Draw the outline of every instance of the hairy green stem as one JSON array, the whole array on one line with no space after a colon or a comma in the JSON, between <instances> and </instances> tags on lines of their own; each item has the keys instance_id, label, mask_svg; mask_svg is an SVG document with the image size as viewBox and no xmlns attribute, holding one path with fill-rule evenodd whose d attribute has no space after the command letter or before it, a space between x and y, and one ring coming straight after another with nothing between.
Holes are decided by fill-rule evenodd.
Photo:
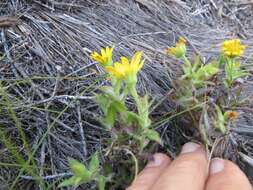
<instances>
[{"instance_id":1,"label":"hairy green stem","mask_svg":"<svg viewBox=\"0 0 253 190\"><path fill-rule=\"evenodd\" d=\"M233 74L232 73L234 60L233 59L229 59L227 62L226 66L225 67L226 74L226 78L228 85L229 89L232 85L233 81L233 76L232 76Z\"/></svg>"},{"instance_id":2,"label":"hairy green stem","mask_svg":"<svg viewBox=\"0 0 253 190\"><path fill-rule=\"evenodd\" d=\"M139 116L141 113L141 105L140 101L139 96L136 89L136 85L132 85L130 88L130 92L134 99L135 100L138 112Z\"/></svg>"},{"instance_id":3,"label":"hairy green stem","mask_svg":"<svg viewBox=\"0 0 253 190\"><path fill-rule=\"evenodd\" d=\"M184 54L182 57L183 61L188 65L186 66L190 66L191 67L192 66L190 62L186 56Z\"/></svg>"},{"instance_id":4,"label":"hairy green stem","mask_svg":"<svg viewBox=\"0 0 253 190\"><path fill-rule=\"evenodd\" d=\"M122 81L121 80L117 80L113 87L115 95L118 97L119 96L122 83Z\"/></svg>"}]
</instances>

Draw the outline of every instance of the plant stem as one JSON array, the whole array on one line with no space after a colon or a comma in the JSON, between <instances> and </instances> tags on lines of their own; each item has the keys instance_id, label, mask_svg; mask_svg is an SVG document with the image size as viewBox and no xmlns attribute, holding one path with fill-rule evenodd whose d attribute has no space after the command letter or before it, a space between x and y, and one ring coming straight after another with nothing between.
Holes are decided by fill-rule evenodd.
<instances>
[{"instance_id":1,"label":"plant stem","mask_svg":"<svg viewBox=\"0 0 253 190\"><path fill-rule=\"evenodd\" d=\"M124 102L129 92L129 90L126 86L123 90L123 100Z\"/></svg>"},{"instance_id":2,"label":"plant stem","mask_svg":"<svg viewBox=\"0 0 253 190\"><path fill-rule=\"evenodd\" d=\"M136 87L135 86L137 85L132 85L130 88L130 92L134 99L136 103L137 107L138 113L141 114L141 106L138 93L137 92Z\"/></svg>"},{"instance_id":3,"label":"plant stem","mask_svg":"<svg viewBox=\"0 0 253 190\"><path fill-rule=\"evenodd\" d=\"M232 77L233 73L233 59L228 59L227 62L226 67L225 65L226 78L228 86L229 89L232 85L233 81L233 75Z\"/></svg>"},{"instance_id":4,"label":"plant stem","mask_svg":"<svg viewBox=\"0 0 253 190\"><path fill-rule=\"evenodd\" d=\"M186 56L184 54L182 57L184 62L188 65L187 66L191 67L192 66L190 62Z\"/></svg>"},{"instance_id":5,"label":"plant stem","mask_svg":"<svg viewBox=\"0 0 253 190\"><path fill-rule=\"evenodd\" d=\"M114 86L113 85L115 95L118 97L119 96L122 83L122 81L121 80L117 80Z\"/></svg>"},{"instance_id":6,"label":"plant stem","mask_svg":"<svg viewBox=\"0 0 253 190\"><path fill-rule=\"evenodd\" d=\"M139 170L139 166L138 161L136 157L133 152L126 148L124 148L124 149L127 154L131 155L134 161L135 167L135 173L134 182L136 180Z\"/></svg>"}]
</instances>

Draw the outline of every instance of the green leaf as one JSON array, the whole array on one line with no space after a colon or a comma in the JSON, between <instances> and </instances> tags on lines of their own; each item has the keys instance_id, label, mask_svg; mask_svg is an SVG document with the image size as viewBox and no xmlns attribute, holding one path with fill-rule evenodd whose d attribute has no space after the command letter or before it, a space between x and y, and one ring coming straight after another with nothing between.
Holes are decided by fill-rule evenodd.
<instances>
[{"instance_id":1,"label":"green leaf","mask_svg":"<svg viewBox=\"0 0 253 190\"><path fill-rule=\"evenodd\" d=\"M148 95L144 95L146 96L140 98L140 109L141 113L139 115L141 116L138 116L142 119L138 121L140 121L140 123L141 127L146 128L148 128L151 124L151 120L149 118L149 111L150 105L148 99Z\"/></svg>"},{"instance_id":2,"label":"green leaf","mask_svg":"<svg viewBox=\"0 0 253 190\"><path fill-rule=\"evenodd\" d=\"M249 75L250 74L245 71L241 70L234 72L232 77L233 79L234 80L235 80L242 77Z\"/></svg>"},{"instance_id":3,"label":"green leaf","mask_svg":"<svg viewBox=\"0 0 253 190\"><path fill-rule=\"evenodd\" d=\"M210 63L206 65L202 65L197 71L193 73L191 77L192 77L192 81L195 86L195 87L199 87L203 85L205 81L212 77L213 76L219 71L218 64L217 62L213 62L211 63Z\"/></svg>"},{"instance_id":4,"label":"green leaf","mask_svg":"<svg viewBox=\"0 0 253 190\"><path fill-rule=\"evenodd\" d=\"M149 139L155 141L159 143L161 143L161 141L159 133L152 129L146 129L144 133L145 136Z\"/></svg>"},{"instance_id":5,"label":"green leaf","mask_svg":"<svg viewBox=\"0 0 253 190\"><path fill-rule=\"evenodd\" d=\"M115 97L112 91L112 88L110 87L104 87L103 90L104 94L97 95L96 100L97 102L100 106L104 114L104 118L102 118L101 123L107 127L109 129L111 129L116 121L116 119L117 113L126 112L127 110L127 109L123 100L118 99L118 97Z\"/></svg>"},{"instance_id":6,"label":"green leaf","mask_svg":"<svg viewBox=\"0 0 253 190\"><path fill-rule=\"evenodd\" d=\"M106 180L106 178L104 176L100 175L98 179L98 186L99 190L105 190Z\"/></svg>"},{"instance_id":7,"label":"green leaf","mask_svg":"<svg viewBox=\"0 0 253 190\"><path fill-rule=\"evenodd\" d=\"M117 112L123 112L127 111L127 109L123 102L122 101L114 100L111 105Z\"/></svg>"},{"instance_id":8,"label":"green leaf","mask_svg":"<svg viewBox=\"0 0 253 190\"><path fill-rule=\"evenodd\" d=\"M76 176L72 176L71 178L65 180L58 185L58 188L63 187L69 186L73 186L78 185L75 183L80 182L79 180L82 178L78 178L78 180L78 182Z\"/></svg>"},{"instance_id":9,"label":"green leaf","mask_svg":"<svg viewBox=\"0 0 253 190\"><path fill-rule=\"evenodd\" d=\"M83 178L81 179L85 181L87 180L90 180L91 176L91 174L89 170L88 171L86 167L85 166L85 165L74 159L70 159L69 162L71 171L73 172L74 176L79 177Z\"/></svg>"},{"instance_id":10,"label":"green leaf","mask_svg":"<svg viewBox=\"0 0 253 190\"><path fill-rule=\"evenodd\" d=\"M232 67L238 69L240 69L241 65L241 63L239 62L232 62Z\"/></svg>"},{"instance_id":11,"label":"green leaf","mask_svg":"<svg viewBox=\"0 0 253 190\"><path fill-rule=\"evenodd\" d=\"M89 171L93 174L97 173L99 169L99 162L98 153L96 153L92 156L89 166Z\"/></svg>"},{"instance_id":12,"label":"green leaf","mask_svg":"<svg viewBox=\"0 0 253 190\"><path fill-rule=\"evenodd\" d=\"M96 94L96 99L95 99L97 103L98 103L104 114L106 114L108 110L108 108L111 102L108 98L109 97L107 97L103 94L98 94L97 96Z\"/></svg>"},{"instance_id":13,"label":"green leaf","mask_svg":"<svg viewBox=\"0 0 253 190\"><path fill-rule=\"evenodd\" d=\"M111 129L114 125L116 121L117 112L118 113L128 112L127 111L127 109L125 105L124 106L124 102L114 99L113 101L111 98L111 102L106 111L104 114L104 118L102 120L102 124L104 125L109 129ZM110 101L109 99L108 101Z\"/></svg>"},{"instance_id":14,"label":"green leaf","mask_svg":"<svg viewBox=\"0 0 253 190\"><path fill-rule=\"evenodd\" d=\"M199 55L196 55L194 59L194 61L192 69L193 72L197 71L199 67L201 64L201 60Z\"/></svg>"},{"instance_id":15,"label":"green leaf","mask_svg":"<svg viewBox=\"0 0 253 190\"><path fill-rule=\"evenodd\" d=\"M218 59L219 67L226 64L227 61L224 55L220 55Z\"/></svg>"},{"instance_id":16,"label":"green leaf","mask_svg":"<svg viewBox=\"0 0 253 190\"><path fill-rule=\"evenodd\" d=\"M109 86L103 86L100 88L103 93L115 98L117 98L115 96L113 87Z\"/></svg>"},{"instance_id":17,"label":"green leaf","mask_svg":"<svg viewBox=\"0 0 253 190\"><path fill-rule=\"evenodd\" d=\"M183 78L190 78L190 77L192 73L192 66L187 64L183 64L182 67L184 74L182 77Z\"/></svg>"},{"instance_id":18,"label":"green leaf","mask_svg":"<svg viewBox=\"0 0 253 190\"><path fill-rule=\"evenodd\" d=\"M108 109L106 114L102 120L102 124L106 126L106 128L111 129L113 127L116 120L116 111L115 109L111 104Z\"/></svg>"},{"instance_id":19,"label":"green leaf","mask_svg":"<svg viewBox=\"0 0 253 190\"><path fill-rule=\"evenodd\" d=\"M110 86L104 86L100 88L102 92L102 94L106 97L108 102L115 102L113 101L121 102L121 101L120 97L116 94L115 93L114 89Z\"/></svg>"},{"instance_id":20,"label":"green leaf","mask_svg":"<svg viewBox=\"0 0 253 190\"><path fill-rule=\"evenodd\" d=\"M219 106L215 105L217 116L217 121L215 123L215 127L219 130L224 134L226 133L226 124L225 117L221 110Z\"/></svg>"},{"instance_id":21,"label":"green leaf","mask_svg":"<svg viewBox=\"0 0 253 190\"><path fill-rule=\"evenodd\" d=\"M243 70L240 68L241 64L240 62L236 62L235 60L231 59L229 60L228 60L225 66L225 71L226 75L225 82L224 82L226 86L226 87L230 88L232 85L235 79L236 80L238 78L243 77L249 75L249 73L247 71Z\"/></svg>"},{"instance_id":22,"label":"green leaf","mask_svg":"<svg viewBox=\"0 0 253 190\"><path fill-rule=\"evenodd\" d=\"M225 121L224 116L219 106L215 105L216 110L217 114L218 120L224 122Z\"/></svg>"},{"instance_id":23,"label":"green leaf","mask_svg":"<svg viewBox=\"0 0 253 190\"><path fill-rule=\"evenodd\" d=\"M215 75L219 71L218 64L217 62L212 62L214 63L210 63L201 67L196 73L195 76L198 80L206 80L210 78Z\"/></svg>"},{"instance_id":24,"label":"green leaf","mask_svg":"<svg viewBox=\"0 0 253 190\"><path fill-rule=\"evenodd\" d=\"M128 125L134 124L135 123L139 123L141 119L138 114L135 113L130 111L127 111L126 114L126 119L125 119Z\"/></svg>"}]
</instances>

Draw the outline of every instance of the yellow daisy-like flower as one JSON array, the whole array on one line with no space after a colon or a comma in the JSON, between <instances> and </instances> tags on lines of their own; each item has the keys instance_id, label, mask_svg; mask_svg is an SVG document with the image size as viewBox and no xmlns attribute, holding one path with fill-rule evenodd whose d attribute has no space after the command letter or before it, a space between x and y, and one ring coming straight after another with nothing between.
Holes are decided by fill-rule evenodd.
<instances>
[{"instance_id":1,"label":"yellow daisy-like flower","mask_svg":"<svg viewBox=\"0 0 253 190\"><path fill-rule=\"evenodd\" d=\"M113 66L110 66L106 67L106 71L120 80L124 80L127 82L125 83L133 84L137 82L137 74L139 70L143 67L144 61L145 60L141 60L141 59L143 52L139 52L136 52L132 58L130 62L129 59L125 57L121 57L121 58L120 62L116 62Z\"/></svg>"},{"instance_id":2,"label":"yellow daisy-like flower","mask_svg":"<svg viewBox=\"0 0 253 190\"><path fill-rule=\"evenodd\" d=\"M223 42L222 49L223 54L228 57L232 58L240 56L243 54L246 47L245 45L242 45L240 39L234 39L232 40L227 40Z\"/></svg>"},{"instance_id":3,"label":"yellow daisy-like flower","mask_svg":"<svg viewBox=\"0 0 253 190\"><path fill-rule=\"evenodd\" d=\"M178 41L175 46L176 47L169 47L167 50L167 54L172 55L173 55L178 58L180 58L185 55L186 51L186 40L182 37L180 37Z\"/></svg>"},{"instance_id":4,"label":"yellow daisy-like flower","mask_svg":"<svg viewBox=\"0 0 253 190\"><path fill-rule=\"evenodd\" d=\"M108 46L105 48L101 48L101 51L99 55L99 53L94 51L94 52L91 53L91 58L99 63L103 66L105 67L107 66L111 66L113 62L112 61L112 54L114 47L108 47Z\"/></svg>"}]
</instances>

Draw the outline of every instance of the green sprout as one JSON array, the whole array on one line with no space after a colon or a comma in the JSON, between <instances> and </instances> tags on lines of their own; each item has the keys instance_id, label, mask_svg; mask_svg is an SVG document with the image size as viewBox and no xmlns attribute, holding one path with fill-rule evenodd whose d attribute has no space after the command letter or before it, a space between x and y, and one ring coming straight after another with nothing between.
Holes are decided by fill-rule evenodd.
<instances>
[{"instance_id":1,"label":"green sprout","mask_svg":"<svg viewBox=\"0 0 253 190\"><path fill-rule=\"evenodd\" d=\"M58 187L74 186L77 187L85 183L87 183L93 181L97 181L99 189L99 190L103 190L105 189L106 179L104 176L99 174L99 163L98 154L96 153L92 156L88 169L85 165L74 159L70 159L69 161L70 169L73 174L73 176L68 179L65 180L58 185Z\"/></svg>"}]
</instances>

